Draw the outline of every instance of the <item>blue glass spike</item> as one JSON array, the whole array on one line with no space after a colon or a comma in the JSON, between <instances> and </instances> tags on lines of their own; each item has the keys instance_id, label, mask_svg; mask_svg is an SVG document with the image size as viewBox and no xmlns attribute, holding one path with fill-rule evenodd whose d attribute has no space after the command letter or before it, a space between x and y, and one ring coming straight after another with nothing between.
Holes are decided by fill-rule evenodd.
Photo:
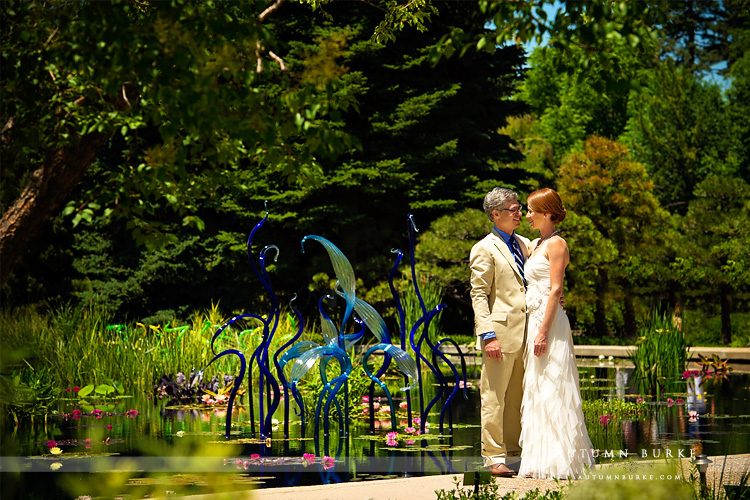
<instances>
[{"instance_id":1,"label":"blue glass spike","mask_svg":"<svg viewBox=\"0 0 750 500\"><path fill-rule=\"evenodd\" d=\"M301 354L297 360L293 364L290 375L290 383L295 386L301 379L315 364L321 356L325 355L326 346L319 346Z\"/></svg>"},{"instance_id":2,"label":"blue glass spike","mask_svg":"<svg viewBox=\"0 0 750 500\"><path fill-rule=\"evenodd\" d=\"M302 240L302 249L304 253L304 244L307 239L320 242L329 254L336 277L340 284L343 291L346 302L346 308L341 325L341 335L353 310L356 296L355 293L355 278L353 269L349 261L339 249L328 240L322 237L314 235L307 235Z\"/></svg>"},{"instance_id":3,"label":"blue glass spike","mask_svg":"<svg viewBox=\"0 0 750 500\"><path fill-rule=\"evenodd\" d=\"M363 337L366 331L366 326L362 320L355 318L355 322L358 323L361 327L360 331L354 334L344 336L345 345L344 349L347 351Z\"/></svg>"},{"instance_id":4,"label":"blue glass spike","mask_svg":"<svg viewBox=\"0 0 750 500\"><path fill-rule=\"evenodd\" d=\"M335 325L323 309L323 299L332 299L333 297L329 296L325 296L320 299L318 308L319 310L321 321L321 328L325 343L325 345L338 345L338 331Z\"/></svg>"},{"instance_id":5,"label":"blue glass spike","mask_svg":"<svg viewBox=\"0 0 750 500\"><path fill-rule=\"evenodd\" d=\"M283 371L284 366L289 362L294 359L298 358L303 354L315 348L320 347L317 343L310 341L302 341L296 344L295 344L280 357L279 363Z\"/></svg>"},{"instance_id":6,"label":"blue glass spike","mask_svg":"<svg viewBox=\"0 0 750 500\"><path fill-rule=\"evenodd\" d=\"M408 353L392 344L390 344L385 346L384 351L390 355L402 372L408 376L411 382L409 386L400 388L403 391L408 391L416 385L418 378L416 362Z\"/></svg>"},{"instance_id":7,"label":"blue glass spike","mask_svg":"<svg viewBox=\"0 0 750 500\"><path fill-rule=\"evenodd\" d=\"M391 343L390 336L385 322L380 314L369 304L361 299L356 298L354 308L363 321L376 337L380 343ZM340 291L336 290L339 295L343 295Z\"/></svg>"}]
</instances>

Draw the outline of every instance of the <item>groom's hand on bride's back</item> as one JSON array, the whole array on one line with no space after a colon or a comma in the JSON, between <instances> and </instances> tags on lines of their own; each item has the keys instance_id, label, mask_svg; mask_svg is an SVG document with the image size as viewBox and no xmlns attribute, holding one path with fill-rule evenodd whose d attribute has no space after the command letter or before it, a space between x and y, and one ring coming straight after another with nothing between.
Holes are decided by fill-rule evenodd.
<instances>
[{"instance_id":1,"label":"groom's hand on bride's back","mask_svg":"<svg viewBox=\"0 0 750 500\"><path fill-rule=\"evenodd\" d=\"M486 356L492 359L498 360L498 361L502 359L502 351L499 343L496 338L492 338L484 341L484 348Z\"/></svg>"}]
</instances>

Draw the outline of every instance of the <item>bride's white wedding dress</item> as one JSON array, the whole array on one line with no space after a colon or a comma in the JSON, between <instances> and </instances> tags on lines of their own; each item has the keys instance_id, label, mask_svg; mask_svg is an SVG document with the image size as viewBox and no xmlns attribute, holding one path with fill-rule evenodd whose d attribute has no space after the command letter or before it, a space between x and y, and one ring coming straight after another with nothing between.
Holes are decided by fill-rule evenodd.
<instances>
[{"instance_id":1,"label":"bride's white wedding dress","mask_svg":"<svg viewBox=\"0 0 750 500\"><path fill-rule=\"evenodd\" d=\"M524 361L525 369L523 389L520 444L522 449L519 477L530 475L535 478L576 478L581 476L585 466L593 466L592 444L586 429L579 386L579 377L575 359L569 322L562 308L558 308L547 338L547 350L540 356L534 356L534 340L542 323L551 287L550 274L550 264L543 252L543 247L538 247L526 262L524 272L527 283L527 307L529 314L527 341Z\"/></svg>"}]
</instances>

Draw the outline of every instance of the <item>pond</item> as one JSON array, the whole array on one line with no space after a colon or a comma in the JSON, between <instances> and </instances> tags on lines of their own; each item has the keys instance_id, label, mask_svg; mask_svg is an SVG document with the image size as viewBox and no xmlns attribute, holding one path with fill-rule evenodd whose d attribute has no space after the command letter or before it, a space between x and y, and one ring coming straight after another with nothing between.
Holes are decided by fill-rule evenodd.
<instances>
[{"instance_id":1,"label":"pond","mask_svg":"<svg viewBox=\"0 0 750 500\"><path fill-rule=\"evenodd\" d=\"M351 418L349 436L341 437L333 421L330 434L315 440L310 424L303 440L299 423L290 426L290 439L284 439L282 424L267 441L254 438L247 432L247 407L236 406L230 441L224 439L225 410L221 408L174 408L165 400L142 395L110 399L105 411L81 411L74 394L62 402L61 412L67 417L51 416L46 425L4 430L0 458L2 498L77 498L81 495L132 498L160 495L212 492L436 474L460 473L481 467L479 432L479 394L476 377L468 391L468 400L459 399L452 415L453 434L439 435L436 411L429 421L426 434L417 436L406 429L406 413L398 411L399 434L388 443L391 422L388 413L379 411L375 433L370 435L367 417ZM644 411L633 417L611 417L589 414L588 429L598 456L597 463L619 460L674 457L703 453L710 456L750 452L750 374L731 374L727 381L705 386L701 400L691 399L687 393L669 394L667 402L643 402ZM638 397L627 380L629 370L604 363L600 366L580 367L582 396L592 402L601 398L635 401Z\"/></svg>"}]
</instances>

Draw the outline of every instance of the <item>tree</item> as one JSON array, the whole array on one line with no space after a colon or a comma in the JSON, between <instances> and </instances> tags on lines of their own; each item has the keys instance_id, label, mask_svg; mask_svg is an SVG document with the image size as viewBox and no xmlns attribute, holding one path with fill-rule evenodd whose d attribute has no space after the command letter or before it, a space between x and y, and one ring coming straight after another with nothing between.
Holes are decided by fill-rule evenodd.
<instances>
[{"instance_id":1,"label":"tree","mask_svg":"<svg viewBox=\"0 0 750 500\"><path fill-rule=\"evenodd\" d=\"M629 104L631 116L624 139L633 151L636 158L647 166L654 180L656 192L662 204L672 212L685 213L696 185L710 173L733 176L737 170L737 163L733 156L732 138L728 131L733 130L721 91L718 86L700 81L691 73L680 69L667 61L648 75L643 91L632 97Z\"/></svg>"},{"instance_id":2,"label":"tree","mask_svg":"<svg viewBox=\"0 0 750 500\"><path fill-rule=\"evenodd\" d=\"M176 240L159 220L165 208L180 214L185 225L201 228L202 222L196 214L198 203L233 184L232 172L272 170L290 181L315 179L320 171L319 160L357 146L356 141L337 126L338 113L356 105L355 97L340 91L337 77L309 66L300 74L291 75L278 53L283 46L266 25L282 2L188 2L177 0L169 2L2 2L3 130L3 216L0 226L1 282L6 277L42 224L61 209L86 171L112 142L122 141L102 176L102 181L67 206L76 223L81 219L126 220L136 240L152 247L167 239ZM409 17L418 25L429 16L426 12ZM383 32L395 32L394 26L380 26Z\"/></svg>"},{"instance_id":3,"label":"tree","mask_svg":"<svg viewBox=\"0 0 750 500\"><path fill-rule=\"evenodd\" d=\"M178 213L186 225L200 228L203 221L195 214L201 201L233 185L233 172L272 170L291 181L318 179L321 160L356 147L358 142L338 126L340 113L356 106L356 97L339 90L337 76L315 77L325 65L309 65L302 75L285 72L284 43L268 26L282 3L242 2L120 2L3 2L1 27L4 104L2 115L3 185L21 186L3 191L0 227L0 282L6 279L17 257L22 254L40 226L62 207L87 169L115 139L124 141L117 164L109 166L104 185L96 186L68 205L67 211L75 220L126 220L136 240L151 247L175 238L160 221L164 209ZM479 40L471 44L494 52L495 44L486 41L525 40L549 31L559 44L582 42L588 48L582 59L608 60L596 35L602 30L615 38L607 42L645 47L652 37L639 9L611 9L605 1L565 2L564 15L550 23L533 12L537 2L522 2L516 14L500 1L479 3L474 27L445 34L445 44L434 44L431 53L437 57L450 51L451 42L464 33ZM377 42L391 41L404 25L422 31L441 5L422 0L405 4L386 0L371 4L382 15L372 35ZM333 3L307 0L323 16ZM488 19L496 20L497 34L489 35L483 27Z\"/></svg>"},{"instance_id":4,"label":"tree","mask_svg":"<svg viewBox=\"0 0 750 500\"><path fill-rule=\"evenodd\" d=\"M718 298L721 310L722 344L731 344L731 327L732 297L750 288L750 261L747 256L747 246L750 242L745 223L750 212L750 184L742 178L710 175L695 187L695 197L691 202L684 220L685 242L673 265L686 288L698 295L713 300Z\"/></svg>"},{"instance_id":5,"label":"tree","mask_svg":"<svg viewBox=\"0 0 750 500\"><path fill-rule=\"evenodd\" d=\"M669 215L659 204L653 192L653 186L644 166L630 159L628 149L621 144L601 137L593 136L586 140L583 152L570 155L560 168L558 186L560 194L568 210L574 212L576 216L564 222L560 227L570 232L571 262L570 269L571 295L578 294L596 298L594 317L594 330L599 337L607 333L606 319L608 303L622 301L625 330L628 336L634 337L636 328L634 302L640 285L655 291L663 287L663 274L658 270L666 264L668 256L664 247L665 235L670 224ZM586 252L585 258L573 257L575 251Z\"/></svg>"}]
</instances>

